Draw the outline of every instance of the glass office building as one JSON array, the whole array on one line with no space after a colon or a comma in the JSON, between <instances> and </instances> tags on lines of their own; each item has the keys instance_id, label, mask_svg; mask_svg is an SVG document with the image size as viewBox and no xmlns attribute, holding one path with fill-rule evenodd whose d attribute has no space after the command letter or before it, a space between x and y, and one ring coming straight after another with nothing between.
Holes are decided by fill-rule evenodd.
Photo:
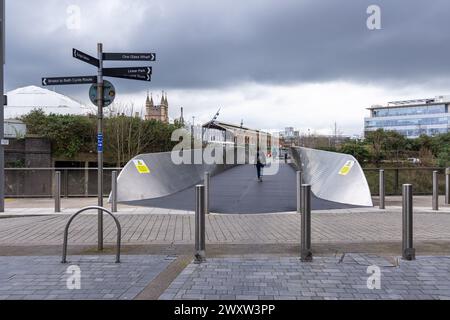
<instances>
[{"instance_id":1,"label":"glass office building","mask_svg":"<svg viewBox=\"0 0 450 320\"><path fill-rule=\"evenodd\" d=\"M365 133L379 129L390 130L395 131L409 138L416 138L423 134L431 136L450 132L450 115L449 110L450 100L450 96L440 96L433 99L428 99L401 101L390 102L387 106L380 106L378 105L368 108L371 117L365 118Z\"/></svg>"}]
</instances>

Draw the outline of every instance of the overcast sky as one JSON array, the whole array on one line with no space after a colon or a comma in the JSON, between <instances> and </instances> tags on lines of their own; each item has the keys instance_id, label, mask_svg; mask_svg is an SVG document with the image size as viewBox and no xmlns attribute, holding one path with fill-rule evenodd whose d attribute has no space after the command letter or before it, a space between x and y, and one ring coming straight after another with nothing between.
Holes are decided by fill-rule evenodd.
<instances>
[{"instance_id":1,"label":"overcast sky","mask_svg":"<svg viewBox=\"0 0 450 320\"><path fill-rule=\"evenodd\" d=\"M152 83L114 79L119 103L134 103L136 108L144 106L146 91L151 90L156 100L162 89L168 92L171 118L179 117L179 107L183 106L186 118L196 117L197 121L208 121L221 106L220 120L237 123L243 119L245 125L257 128L272 129L293 126L304 132L310 129L319 133L328 133L336 120L340 132L359 135L363 128L363 119L367 114L366 107L394 100L431 97L442 94L450 94L450 2L446 0L278 0L209 1L137 0L6 0L7 39L6 44L6 91L28 85L40 85L42 76L95 75L95 68L72 58L72 47L95 56L97 42L103 42L105 52L157 52L157 61L153 63ZM88 104L88 85L57 87L57 91L74 97ZM381 8L381 30L368 30L366 23L370 15L366 11L371 4ZM81 12L79 28L68 28L74 17L67 9L74 4ZM149 63L126 63L108 63L108 66L143 66Z\"/></svg>"}]
</instances>

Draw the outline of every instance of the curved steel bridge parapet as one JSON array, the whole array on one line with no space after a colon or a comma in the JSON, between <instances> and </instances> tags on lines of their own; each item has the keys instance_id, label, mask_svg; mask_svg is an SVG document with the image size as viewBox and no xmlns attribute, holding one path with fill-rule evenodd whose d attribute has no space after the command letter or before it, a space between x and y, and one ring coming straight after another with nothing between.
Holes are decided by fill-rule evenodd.
<instances>
[{"instance_id":1,"label":"curved steel bridge parapet","mask_svg":"<svg viewBox=\"0 0 450 320\"><path fill-rule=\"evenodd\" d=\"M172 161L171 152L166 152L162 153L141 154L129 161L121 172L118 177L117 190L117 202L129 201L133 201L158 198L173 194L188 188L202 181L205 172L209 172L212 176L225 170L234 165L214 164L176 164ZM145 166L139 171L137 161L141 161ZM189 155L192 152L188 151Z\"/></svg>"},{"instance_id":2,"label":"curved steel bridge parapet","mask_svg":"<svg viewBox=\"0 0 450 320\"><path fill-rule=\"evenodd\" d=\"M300 147L291 148L293 160L298 169L303 172L303 182L312 185L312 192L319 198L330 201L359 206L373 206L371 194L365 175L358 161L351 155L333 152L312 149Z\"/></svg>"}]
</instances>

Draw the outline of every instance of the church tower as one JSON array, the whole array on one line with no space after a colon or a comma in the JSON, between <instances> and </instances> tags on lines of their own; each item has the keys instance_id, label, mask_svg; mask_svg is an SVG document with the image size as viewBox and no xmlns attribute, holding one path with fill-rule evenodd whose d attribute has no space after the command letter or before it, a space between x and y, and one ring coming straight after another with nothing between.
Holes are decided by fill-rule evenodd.
<instances>
[{"instance_id":1,"label":"church tower","mask_svg":"<svg viewBox=\"0 0 450 320\"><path fill-rule=\"evenodd\" d=\"M146 107L146 112L145 119L148 120L155 120L160 121L164 123L169 123L168 110L168 103L167 96L168 95L163 92L162 93L161 100L159 105L154 105L152 94L149 98L149 94L147 92Z\"/></svg>"},{"instance_id":2,"label":"church tower","mask_svg":"<svg viewBox=\"0 0 450 320\"><path fill-rule=\"evenodd\" d=\"M168 110L169 104L168 106L167 92L165 93L163 93L164 100L162 106L163 106L162 117L162 121L166 123L169 123Z\"/></svg>"},{"instance_id":3,"label":"church tower","mask_svg":"<svg viewBox=\"0 0 450 320\"><path fill-rule=\"evenodd\" d=\"M149 94L149 92L147 91L146 108L146 115L145 117L147 121L149 116L152 112L153 107L154 108L153 98L151 97L150 99Z\"/></svg>"}]
</instances>

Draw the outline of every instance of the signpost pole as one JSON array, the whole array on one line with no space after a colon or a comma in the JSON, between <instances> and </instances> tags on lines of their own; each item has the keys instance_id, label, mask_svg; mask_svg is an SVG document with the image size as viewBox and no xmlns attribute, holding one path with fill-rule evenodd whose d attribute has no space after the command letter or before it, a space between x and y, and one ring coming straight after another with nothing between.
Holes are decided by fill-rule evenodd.
<instances>
[{"instance_id":1,"label":"signpost pole","mask_svg":"<svg viewBox=\"0 0 450 320\"><path fill-rule=\"evenodd\" d=\"M97 82L98 87L97 94L98 118L97 139L98 147L97 145L98 159L98 206L103 208L103 100L104 96L103 91L103 52L102 43L98 43L98 58L99 62ZM98 210L98 249L99 251L103 250L103 214L102 210Z\"/></svg>"},{"instance_id":2,"label":"signpost pole","mask_svg":"<svg viewBox=\"0 0 450 320\"><path fill-rule=\"evenodd\" d=\"M3 66L5 62L5 23L5 0L0 0L0 17L1 21L0 26L0 96L1 100L0 111L0 138L3 143L4 134L3 130L4 122L4 106L5 102L3 82ZM0 212L5 212L5 149L2 142L0 145Z\"/></svg>"},{"instance_id":3,"label":"signpost pole","mask_svg":"<svg viewBox=\"0 0 450 320\"><path fill-rule=\"evenodd\" d=\"M0 96L1 100L0 109L0 138L3 142L4 136L4 87L4 56L5 26L5 0L0 0L0 17L1 21L0 26ZM0 143L0 212L4 212L4 152L4 148L3 143Z\"/></svg>"},{"instance_id":4,"label":"signpost pole","mask_svg":"<svg viewBox=\"0 0 450 320\"><path fill-rule=\"evenodd\" d=\"M73 57L84 62L98 67L98 73L97 77L93 76L79 77L62 77L42 78L42 86L55 85L60 85L97 83L97 86L92 86L89 95L92 102L97 105L98 109L97 114L97 134L98 174L98 206L103 208L103 108L111 103L115 96L115 90L113 85L107 81L103 81L103 76L109 76L123 78L132 80L151 81L152 67L148 66L142 67L118 68L103 68L103 60L132 61L155 61L156 57L156 53L104 53L102 43L97 43L97 52L98 58L93 57L74 48L72 52ZM98 209L98 251L103 250L103 211ZM3 199L2 195L3 191L3 166L2 160L3 150L0 145L0 209L3 209ZM3 135L3 108L0 109L0 123L1 138ZM0 60L3 60L3 49L0 49ZM3 92L2 88L3 82L0 78L0 92ZM0 41L3 37L2 30L0 27ZM105 86L106 86L107 99L104 98ZM0 77L2 74L2 68L0 68ZM0 9L4 8L0 4ZM0 14L4 11L0 10ZM95 89L97 90L95 95Z\"/></svg>"}]
</instances>

